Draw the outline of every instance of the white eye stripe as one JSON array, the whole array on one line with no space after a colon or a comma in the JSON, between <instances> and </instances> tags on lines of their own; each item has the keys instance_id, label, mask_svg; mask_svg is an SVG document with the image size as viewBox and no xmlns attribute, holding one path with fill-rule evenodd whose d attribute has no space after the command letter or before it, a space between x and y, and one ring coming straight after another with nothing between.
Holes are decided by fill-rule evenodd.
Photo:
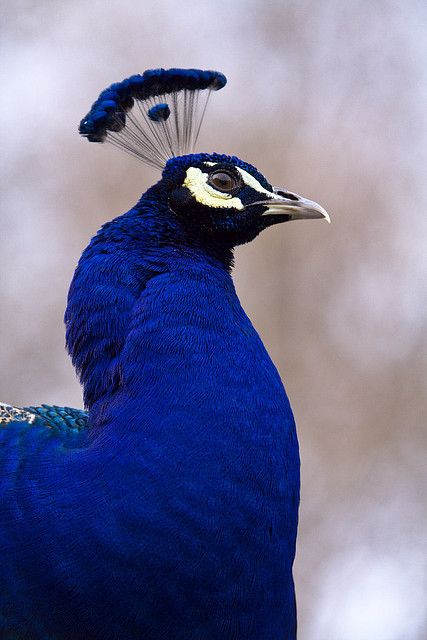
<instances>
[{"instance_id":1,"label":"white eye stripe","mask_svg":"<svg viewBox=\"0 0 427 640\"><path fill-rule=\"evenodd\" d=\"M270 198L275 199L280 199L280 196L278 196L272 192L266 189L260 184L258 180L249 173L243 169L235 165L235 169L239 172L242 177L244 183L251 188L255 190L261 194L266 195ZM204 162L208 166L214 166L218 163L210 162Z\"/></svg>"},{"instance_id":2,"label":"white eye stripe","mask_svg":"<svg viewBox=\"0 0 427 640\"><path fill-rule=\"evenodd\" d=\"M270 191L266 189L260 184L257 179L244 170L239 167L236 167L237 170L241 175L246 185L260 193L274 199L275 194Z\"/></svg>"}]
</instances>

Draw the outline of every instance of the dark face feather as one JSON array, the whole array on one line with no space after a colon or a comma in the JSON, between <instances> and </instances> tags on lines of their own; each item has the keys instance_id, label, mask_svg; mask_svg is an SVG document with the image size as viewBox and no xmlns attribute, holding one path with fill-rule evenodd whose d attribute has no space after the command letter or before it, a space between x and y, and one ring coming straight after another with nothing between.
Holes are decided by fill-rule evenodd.
<instances>
[{"instance_id":1,"label":"dark face feather","mask_svg":"<svg viewBox=\"0 0 427 640\"><path fill-rule=\"evenodd\" d=\"M168 163L164 173L164 178L168 191L168 203L171 210L180 220L187 231L199 238L204 238L208 242L216 241L222 245L230 247L250 241L266 226L262 218L264 206L249 206L253 203L268 196L248 185L243 176L248 175L263 189L273 197L272 187L256 169L237 158L215 154L198 154L171 159Z\"/></svg>"}]
</instances>

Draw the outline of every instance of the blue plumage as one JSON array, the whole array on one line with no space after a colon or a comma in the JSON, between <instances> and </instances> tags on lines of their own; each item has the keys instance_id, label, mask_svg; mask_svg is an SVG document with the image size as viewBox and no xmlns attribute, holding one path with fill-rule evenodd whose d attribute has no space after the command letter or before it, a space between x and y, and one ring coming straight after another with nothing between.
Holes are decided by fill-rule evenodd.
<instances>
[{"instance_id":1,"label":"blue plumage","mask_svg":"<svg viewBox=\"0 0 427 640\"><path fill-rule=\"evenodd\" d=\"M3 410L4 425L0 425L2 496L0 539L2 566L0 577L0 636L9 640L140 640L293 640L297 631L292 573L299 503L299 454L294 419L282 382L260 339L239 303L230 274L234 246L250 240L268 226L296 218L327 216L317 204L272 187L258 170L235 157L217 154L192 154L168 159L161 180L148 190L129 212L104 225L83 253L71 284L65 317L67 346L82 383L87 411L45 406ZM190 69L188 79L201 77Z\"/></svg>"},{"instance_id":2,"label":"blue plumage","mask_svg":"<svg viewBox=\"0 0 427 640\"><path fill-rule=\"evenodd\" d=\"M161 103L156 105L155 105L148 110L147 115L151 120L156 122L169 119L170 113L170 109L167 103Z\"/></svg>"}]
</instances>

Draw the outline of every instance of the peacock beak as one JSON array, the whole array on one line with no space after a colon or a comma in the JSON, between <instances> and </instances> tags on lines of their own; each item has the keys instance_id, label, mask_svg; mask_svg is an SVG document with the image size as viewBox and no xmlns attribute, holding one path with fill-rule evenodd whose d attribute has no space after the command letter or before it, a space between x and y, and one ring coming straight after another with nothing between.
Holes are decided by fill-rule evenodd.
<instances>
[{"instance_id":1,"label":"peacock beak","mask_svg":"<svg viewBox=\"0 0 427 640\"><path fill-rule=\"evenodd\" d=\"M299 195L279 188L273 188L274 195L271 199L257 203L267 207L265 214L269 215L274 214L281 215L286 214L289 220L308 219L312 219L321 218L326 219L329 224L331 222L330 217L326 210L319 204L311 200L305 198Z\"/></svg>"}]
</instances>

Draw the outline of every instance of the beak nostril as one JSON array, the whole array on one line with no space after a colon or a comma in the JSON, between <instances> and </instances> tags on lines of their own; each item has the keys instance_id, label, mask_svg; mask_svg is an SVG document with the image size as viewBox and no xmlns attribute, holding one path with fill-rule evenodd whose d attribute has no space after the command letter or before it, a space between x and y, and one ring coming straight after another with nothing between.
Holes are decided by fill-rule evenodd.
<instances>
[{"instance_id":1,"label":"beak nostril","mask_svg":"<svg viewBox=\"0 0 427 640\"><path fill-rule=\"evenodd\" d=\"M287 192L276 188L275 193L278 195L282 197L286 198L290 200L297 201L299 200L298 196L290 192Z\"/></svg>"}]
</instances>

